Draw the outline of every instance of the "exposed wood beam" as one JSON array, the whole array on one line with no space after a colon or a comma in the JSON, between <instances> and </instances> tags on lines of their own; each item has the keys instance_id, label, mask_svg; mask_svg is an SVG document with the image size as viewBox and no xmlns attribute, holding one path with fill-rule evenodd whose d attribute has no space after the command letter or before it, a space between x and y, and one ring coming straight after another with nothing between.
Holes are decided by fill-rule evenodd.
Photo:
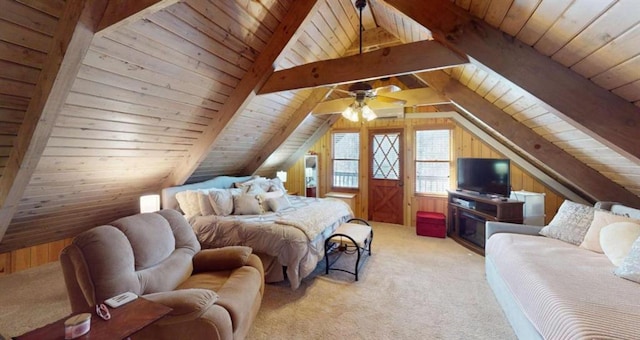
<instances>
[{"instance_id":1,"label":"exposed wood beam","mask_svg":"<svg viewBox=\"0 0 640 340\"><path fill-rule=\"evenodd\" d=\"M298 1L293 2L285 17L278 26L267 44L254 63L241 80L218 113L216 119L211 126L196 143L185 160L178 165L163 187L183 184L191 175L206 156L221 134L232 121L236 114L243 111L247 104L255 97L258 90L273 72L274 68L283 51L288 50L291 45L295 43L298 30L306 21L310 20L310 12L315 11L318 5L316 0Z\"/></svg>"},{"instance_id":2,"label":"exposed wood beam","mask_svg":"<svg viewBox=\"0 0 640 340\"><path fill-rule=\"evenodd\" d=\"M532 48L490 26L466 12L449 0L435 0L424 2L409 0L386 0L387 3L425 27L433 31L436 39L445 40L454 48L509 80L543 102L548 109L585 133L640 165L640 145L637 141L637 128L640 124L640 109L632 104L602 88Z\"/></svg>"},{"instance_id":3,"label":"exposed wood beam","mask_svg":"<svg viewBox=\"0 0 640 340\"><path fill-rule=\"evenodd\" d=\"M640 205L640 198L624 188L578 160L574 157L542 137L495 106L467 87L452 79L442 71L421 73L416 75L430 86L441 91L460 109L476 118L510 142L517 146L520 150L557 175L595 200L616 201L635 206Z\"/></svg>"},{"instance_id":4,"label":"exposed wood beam","mask_svg":"<svg viewBox=\"0 0 640 340\"><path fill-rule=\"evenodd\" d=\"M290 119L286 121L286 125L282 126L280 132L275 134L273 138L263 146L257 155L253 157L249 164L243 169L242 174L253 174L256 170L260 168L271 154L279 148L298 127L311 113L311 112L318 102L325 100L332 90L331 88L316 88L312 92L297 110L295 111Z\"/></svg>"},{"instance_id":5,"label":"exposed wood beam","mask_svg":"<svg viewBox=\"0 0 640 340\"><path fill-rule=\"evenodd\" d=\"M101 36L116 29L117 28L140 19L147 15L154 13L162 9L178 2L180 0L137 0L133 1L129 0L109 0L104 15L97 28L97 35Z\"/></svg>"},{"instance_id":6,"label":"exposed wood beam","mask_svg":"<svg viewBox=\"0 0 640 340\"><path fill-rule=\"evenodd\" d=\"M84 57L92 41L96 27L103 15L107 0L68 0L65 4L64 12L58 23L53 39L52 48L40 73L34 93L28 106L13 147L10 153L8 162L0 180L0 242L4 236L15 212L18 204L44 150L57 117L60 113L82 63Z\"/></svg>"},{"instance_id":7,"label":"exposed wood beam","mask_svg":"<svg viewBox=\"0 0 640 340\"><path fill-rule=\"evenodd\" d=\"M361 81L416 72L446 68L468 63L468 59L454 52L437 41L419 41L412 43L389 47L357 55L311 63L275 72L270 77L258 93L263 94L302 88L333 85L349 82Z\"/></svg>"},{"instance_id":8,"label":"exposed wood beam","mask_svg":"<svg viewBox=\"0 0 640 340\"><path fill-rule=\"evenodd\" d=\"M321 138L328 132L335 122L336 122L340 119L341 115L329 115L326 121L315 131L313 135L302 144L299 149L288 158L279 168L288 169L292 167L297 161L301 159L306 152Z\"/></svg>"}]
</instances>

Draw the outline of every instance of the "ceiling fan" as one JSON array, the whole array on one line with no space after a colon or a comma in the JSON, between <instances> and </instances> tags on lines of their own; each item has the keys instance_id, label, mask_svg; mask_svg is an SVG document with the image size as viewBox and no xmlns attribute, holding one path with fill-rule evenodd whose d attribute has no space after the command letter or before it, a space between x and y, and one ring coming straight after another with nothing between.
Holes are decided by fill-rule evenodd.
<instances>
[{"instance_id":1,"label":"ceiling fan","mask_svg":"<svg viewBox=\"0 0 640 340\"><path fill-rule=\"evenodd\" d=\"M348 90L334 88L334 91L345 93L351 97L321 102L312 110L312 114L334 114L341 113L346 119L357 122L360 116L364 119L369 121L381 117L400 117L404 115L404 107L413 107L423 105L433 105L450 103L449 101L430 88L422 88L407 90L401 90L397 85L390 85L381 87L373 88L369 83L360 81L349 86ZM362 33L363 29L362 20L362 11L366 4L366 0L356 0L355 5L359 12L360 27L359 40L359 53L362 54Z\"/></svg>"}]
</instances>

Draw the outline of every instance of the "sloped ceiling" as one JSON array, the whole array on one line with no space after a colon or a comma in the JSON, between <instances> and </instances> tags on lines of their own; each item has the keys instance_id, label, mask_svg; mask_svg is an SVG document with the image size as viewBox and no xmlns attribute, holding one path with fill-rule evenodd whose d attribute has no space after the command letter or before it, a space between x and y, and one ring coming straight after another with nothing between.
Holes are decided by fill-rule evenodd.
<instances>
[{"instance_id":1,"label":"sloped ceiling","mask_svg":"<svg viewBox=\"0 0 640 340\"><path fill-rule=\"evenodd\" d=\"M303 153L338 117L308 114L318 101L334 97L330 86L355 80L374 78L407 72L387 61L394 56L413 68L414 84L428 85L448 95L457 110L540 167L591 199L614 199L638 205L640 190L640 151L634 137L640 115L640 20L638 4L634 0L600 1L596 4L564 0L468 0L450 1L369 0L365 15L366 42L364 55L340 62L361 61L361 69L353 66L313 76L304 66L315 62L320 69L334 59L357 54L358 14L351 0L159 1L2 0L0 15L0 193L0 252L75 235L82 230L137 212L137 197L167 186L209 178L221 174L273 173ZM420 59L412 60L396 45L411 43ZM289 70L298 76L283 82ZM285 89L266 94L268 87Z\"/></svg>"}]
</instances>

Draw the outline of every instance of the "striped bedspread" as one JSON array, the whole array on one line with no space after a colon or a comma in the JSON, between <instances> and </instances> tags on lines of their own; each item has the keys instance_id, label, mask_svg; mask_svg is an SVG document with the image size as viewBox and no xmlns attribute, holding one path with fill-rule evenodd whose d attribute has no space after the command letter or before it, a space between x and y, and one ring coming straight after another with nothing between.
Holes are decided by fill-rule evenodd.
<instances>
[{"instance_id":1,"label":"striped bedspread","mask_svg":"<svg viewBox=\"0 0 640 340\"><path fill-rule=\"evenodd\" d=\"M486 256L490 256L501 276L527 316L545 339L640 339L640 285L618 277L613 274L615 268L605 255L592 252L557 240L544 237L503 233L494 235L489 240L485 248Z\"/></svg>"}]
</instances>

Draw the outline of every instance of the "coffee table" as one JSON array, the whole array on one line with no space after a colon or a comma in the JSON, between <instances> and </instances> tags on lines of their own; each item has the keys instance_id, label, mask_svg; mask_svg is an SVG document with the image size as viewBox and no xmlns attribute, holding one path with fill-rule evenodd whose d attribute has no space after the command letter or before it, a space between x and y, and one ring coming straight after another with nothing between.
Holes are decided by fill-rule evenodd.
<instances>
[{"instance_id":1,"label":"coffee table","mask_svg":"<svg viewBox=\"0 0 640 340\"><path fill-rule=\"evenodd\" d=\"M96 315L95 310L89 311L92 314L90 332L76 339L89 339L93 340L100 339L124 339L159 319L170 312L172 308L139 297L133 301L117 308L110 308L111 319L106 321ZM72 315L14 338L22 340L30 339L47 340L64 340L64 321Z\"/></svg>"}]
</instances>

